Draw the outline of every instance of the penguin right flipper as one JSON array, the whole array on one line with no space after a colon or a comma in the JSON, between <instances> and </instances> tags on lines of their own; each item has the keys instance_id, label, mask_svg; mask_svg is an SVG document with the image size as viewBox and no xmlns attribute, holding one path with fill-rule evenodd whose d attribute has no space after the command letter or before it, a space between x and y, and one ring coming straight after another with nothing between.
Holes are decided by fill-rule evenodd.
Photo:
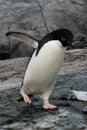
<instances>
[{"instance_id":1,"label":"penguin right flipper","mask_svg":"<svg viewBox=\"0 0 87 130\"><path fill-rule=\"evenodd\" d=\"M28 43L29 46L35 48L35 49L38 48L38 40L37 40L33 38L27 34L19 32L10 32L6 33L6 36L9 36L10 38L10 36L18 39L27 43Z\"/></svg>"}]
</instances>

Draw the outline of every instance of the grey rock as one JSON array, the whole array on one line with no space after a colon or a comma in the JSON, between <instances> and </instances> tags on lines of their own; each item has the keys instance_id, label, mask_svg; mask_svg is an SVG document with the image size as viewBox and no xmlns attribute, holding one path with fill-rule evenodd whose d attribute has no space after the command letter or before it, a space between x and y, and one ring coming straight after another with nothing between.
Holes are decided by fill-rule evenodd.
<instances>
[{"instance_id":1,"label":"grey rock","mask_svg":"<svg viewBox=\"0 0 87 130\"><path fill-rule=\"evenodd\" d=\"M15 43L17 42L13 43L14 44L10 46L10 53L9 58L14 58L18 57L16 58L23 57L27 57L32 56L32 55L34 51L34 49L29 47L27 44L20 42Z\"/></svg>"},{"instance_id":2,"label":"grey rock","mask_svg":"<svg viewBox=\"0 0 87 130\"><path fill-rule=\"evenodd\" d=\"M87 48L87 38L85 34L77 34L74 39L73 46L76 48Z\"/></svg>"},{"instance_id":3,"label":"grey rock","mask_svg":"<svg viewBox=\"0 0 87 130\"><path fill-rule=\"evenodd\" d=\"M87 106L86 106L83 108L83 112L86 113L87 113Z\"/></svg>"},{"instance_id":4,"label":"grey rock","mask_svg":"<svg viewBox=\"0 0 87 130\"><path fill-rule=\"evenodd\" d=\"M83 123L81 124L82 119L81 118L79 114L78 116L80 120L77 119L77 115L75 113L71 113L70 111L63 109L59 109L59 114L55 115L48 115L44 117L38 119L35 121L40 123L38 124L37 122L35 126L38 128L36 129L49 129L47 128L54 129L54 128L57 129L59 125L60 126L62 126L59 128L64 129L68 129L66 130L71 129L76 129L85 128L85 124L84 126ZM75 121L79 120L78 121L78 122Z\"/></svg>"}]
</instances>

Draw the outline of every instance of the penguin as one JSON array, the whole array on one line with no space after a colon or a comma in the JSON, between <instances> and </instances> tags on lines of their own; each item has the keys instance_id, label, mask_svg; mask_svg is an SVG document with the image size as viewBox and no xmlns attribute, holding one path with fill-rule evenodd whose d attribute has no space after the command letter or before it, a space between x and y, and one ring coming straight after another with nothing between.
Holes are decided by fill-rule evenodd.
<instances>
[{"instance_id":1,"label":"penguin","mask_svg":"<svg viewBox=\"0 0 87 130\"><path fill-rule=\"evenodd\" d=\"M54 87L56 80L57 75L59 71L64 60L65 53L67 46L71 46L72 48L73 35L71 31L65 28L62 28L55 30L49 33L40 40L37 40L30 36L24 33L18 32L9 32L5 35L8 36L14 37L25 42L29 44L29 46L33 47L35 49L34 52L31 57L27 67L23 81L22 87L20 91L21 94L25 102L30 104L32 101L30 97L27 95L30 94L39 93L41 98L42 98L43 102L43 103L42 107L45 109L53 109L57 108L57 106L49 103L49 98L54 88Z\"/></svg>"}]
</instances>

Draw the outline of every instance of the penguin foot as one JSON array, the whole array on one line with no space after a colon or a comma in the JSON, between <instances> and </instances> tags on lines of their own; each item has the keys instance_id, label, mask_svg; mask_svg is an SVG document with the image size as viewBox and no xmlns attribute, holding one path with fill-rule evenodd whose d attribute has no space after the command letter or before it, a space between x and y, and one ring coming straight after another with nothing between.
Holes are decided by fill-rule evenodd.
<instances>
[{"instance_id":1,"label":"penguin foot","mask_svg":"<svg viewBox=\"0 0 87 130\"><path fill-rule=\"evenodd\" d=\"M25 102L26 103L30 103L28 104L32 103L32 102L31 98L27 95L26 94L22 94L23 98Z\"/></svg>"},{"instance_id":2,"label":"penguin foot","mask_svg":"<svg viewBox=\"0 0 87 130\"><path fill-rule=\"evenodd\" d=\"M53 109L57 108L57 106L47 103L49 102L44 102L43 107L45 109Z\"/></svg>"}]
</instances>

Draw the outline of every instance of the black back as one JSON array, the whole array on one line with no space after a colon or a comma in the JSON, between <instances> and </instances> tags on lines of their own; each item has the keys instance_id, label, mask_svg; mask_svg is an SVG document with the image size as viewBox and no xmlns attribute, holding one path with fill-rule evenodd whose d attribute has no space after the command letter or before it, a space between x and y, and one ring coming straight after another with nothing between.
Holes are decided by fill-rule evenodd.
<instances>
[{"instance_id":1,"label":"black back","mask_svg":"<svg viewBox=\"0 0 87 130\"><path fill-rule=\"evenodd\" d=\"M57 30L56 30L48 34L41 40L37 49L36 56L38 54L42 46L49 41L56 40L58 40L62 43L63 47L69 46L73 45L71 44L73 39L73 35L71 31L67 29L59 29Z\"/></svg>"}]
</instances>

